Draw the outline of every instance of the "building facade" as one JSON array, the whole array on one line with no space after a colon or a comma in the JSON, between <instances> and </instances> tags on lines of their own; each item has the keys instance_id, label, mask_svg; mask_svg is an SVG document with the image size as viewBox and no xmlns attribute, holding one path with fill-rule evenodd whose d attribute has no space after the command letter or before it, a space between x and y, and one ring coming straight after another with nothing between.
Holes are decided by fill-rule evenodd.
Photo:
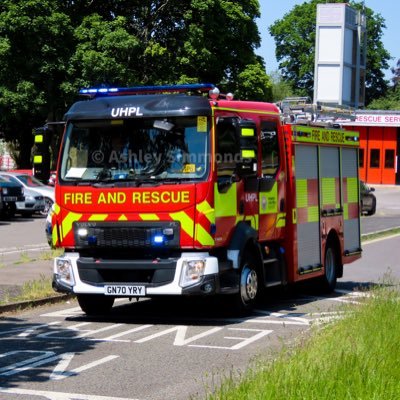
<instances>
[{"instance_id":1,"label":"building facade","mask_svg":"<svg viewBox=\"0 0 400 400\"><path fill-rule=\"evenodd\" d=\"M359 131L360 135L359 170L361 179L370 184L400 184L400 170L399 166L400 144L400 111L356 110L356 120L348 123L344 124L346 129Z\"/></svg>"}]
</instances>

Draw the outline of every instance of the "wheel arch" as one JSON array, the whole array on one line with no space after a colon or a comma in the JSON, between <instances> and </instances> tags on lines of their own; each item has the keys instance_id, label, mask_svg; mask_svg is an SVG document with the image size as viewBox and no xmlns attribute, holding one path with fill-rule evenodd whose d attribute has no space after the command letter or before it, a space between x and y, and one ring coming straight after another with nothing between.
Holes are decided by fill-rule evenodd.
<instances>
[{"instance_id":1,"label":"wheel arch","mask_svg":"<svg viewBox=\"0 0 400 400\"><path fill-rule=\"evenodd\" d=\"M254 256L256 256L258 264L261 270L262 261L262 257L259 245L257 239L258 239L258 235L257 231L245 222L239 222L236 226L235 230L228 248L228 258L232 260L234 265L234 269L239 269L242 263L244 254L248 251L252 251Z\"/></svg>"}]
</instances>

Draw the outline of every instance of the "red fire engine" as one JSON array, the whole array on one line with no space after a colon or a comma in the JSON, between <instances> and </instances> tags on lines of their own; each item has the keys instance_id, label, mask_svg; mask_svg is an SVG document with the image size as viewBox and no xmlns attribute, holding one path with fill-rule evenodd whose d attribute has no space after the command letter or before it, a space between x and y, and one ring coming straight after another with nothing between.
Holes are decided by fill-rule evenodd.
<instances>
[{"instance_id":1,"label":"red fire engine","mask_svg":"<svg viewBox=\"0 0 400 400\"><path fill-rule=\"evenodd\" d=\"M165 295L197 296L226 295L231 307L243 311L251 308L267 287L312 279L325 290L332 290L343 273L343 265L361 257L358 164L358 133L311 123L287 123L276 104L233 100L232 95L221 95L216 87L210 84L81 90L90 98L74 103L65 116L66 123L57 167L56 202L52 210L50 234L53 247L65 248L64 254L55 259L53 286L58 291L75 294L83 311L90 315L109 311L117 297L135 298Z\"/></svg>"}]
</instances>

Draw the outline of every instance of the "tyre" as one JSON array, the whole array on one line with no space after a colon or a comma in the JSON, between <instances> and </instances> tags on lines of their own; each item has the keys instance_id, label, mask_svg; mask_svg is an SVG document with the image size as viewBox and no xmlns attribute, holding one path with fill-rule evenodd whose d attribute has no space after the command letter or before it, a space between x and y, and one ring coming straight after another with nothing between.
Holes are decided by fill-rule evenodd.
<instances>
[{"instance_id":1,"label":"tyre","mask_svg":"<svg viewBox=\"0 0 400 400\"><path fill-rule=\"evenodd\" d=\"M367 213L368 216L371 216L375 214L376 210L376 199L373 199L372 203L372 207L371 208Z\"/></svg>"},{"instance_id":2,"label":"tyre","mask_svg":"<svg viewBox=\"0 0 400 400\"><path fill-rule=\"evenodd\" d=\"M240 314L245 314L251 311L259 297L260 293L261 285L260 275L257 261L255 256L247 252L244 255L242 264L240 269L239 284L239 293L235 294L235 299L234 303L235 311Z\"/></svg>"},{"instance_id":3,"label":"tyre","mask_svg":"<svg viewBox=\"0 0 400 400\"><path fill-rule=\"evenodd\" d=\"M322 288L325 293L330 293L335 289L337 280L337 272L339 267L338 262L337 253L334 246L328 242L325 253L325 264L324 262L325 273L322 279Z\"/></svg>"},{"instance_id":4,"label":"tyre","mask_svg":"<svg viewBox=\"0 0 400 400\"><path fill-rule=\"evenodd\" d=\"M78 294L77 297L78 302L83 312L84 312L88 315L98 315L107 314L111 309L114 303L114 298L112 297L101 295L82 294Z\"/></svg>"}]
</instances>

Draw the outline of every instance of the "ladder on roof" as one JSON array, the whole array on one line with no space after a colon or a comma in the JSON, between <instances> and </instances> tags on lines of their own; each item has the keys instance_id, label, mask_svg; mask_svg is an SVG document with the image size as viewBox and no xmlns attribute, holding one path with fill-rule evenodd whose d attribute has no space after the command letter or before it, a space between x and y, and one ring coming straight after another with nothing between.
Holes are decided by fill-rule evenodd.
<instances>
[{"instance_id":1,"label":"ladder on roof","mask_svg":"<svg viewBox=\"0 0 400 400\"><path fill-rule=\"evenodd\" d=\"M288 97L277 104L281 111L283 122L288 123L329 126L338 125L342 122L354 121L356 117L355 113L355 109L346 106L334 105L319 102L315 104L311 103L311 99L308 97Z\"/></svg>"}]
</instances>

